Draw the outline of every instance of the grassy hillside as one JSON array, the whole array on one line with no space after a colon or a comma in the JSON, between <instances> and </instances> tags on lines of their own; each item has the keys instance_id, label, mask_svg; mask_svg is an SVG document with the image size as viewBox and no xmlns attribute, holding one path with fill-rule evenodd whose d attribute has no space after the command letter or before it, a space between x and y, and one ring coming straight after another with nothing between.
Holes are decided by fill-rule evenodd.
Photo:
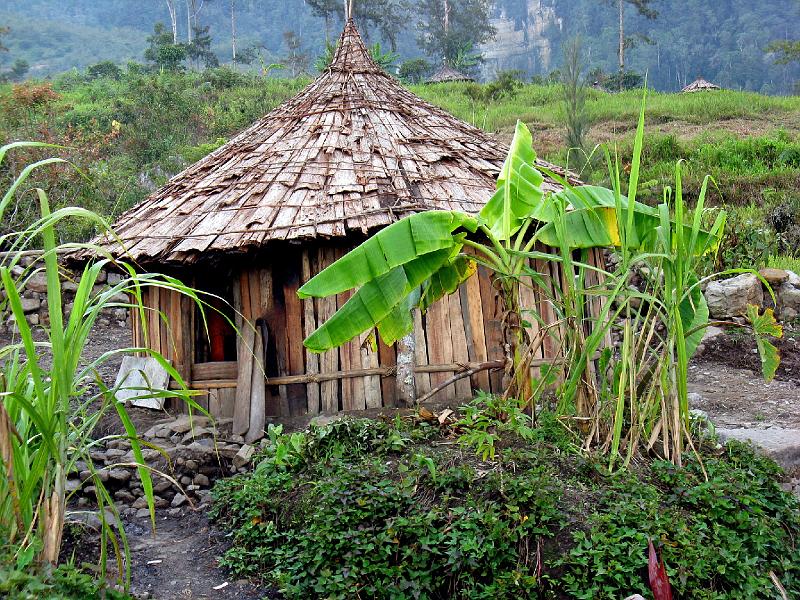
<instances>
[{"instance_id":1,"label":"grassy hillside","mask_svg":"<svg viewBox=\"0 0 800 600\"><path fill-rule=\"evenodd\" d=\"M141 199L187 165L194 162L301 89L309 80L267 79L222 68L204 73L151 74L134 71L93 79L73 71L49 83L30 83L18 86L0 86L0 137L5 140L32 139L67 145L66 155L82 170L82 176L68 169L53 169L46 184L59 204L79 203L112 218ZM650 93L647 104L648 130L643 174L645 200L658 198L674 178L675 161L683 159L688 196L696 194L706 174L713 175L711 202L750 207L742 212L750 221L762 224L776 206L796 206L800 216L800 97L771 97L742 92L721 92L690 95ZM560 164L566 163L560 86L523 85L514 96L491 102L475 101L476 91L464 83L412 87L414 92L461 118L507 139L519 117L531 127L538 154ZM641 90L612 95L590 89L586 108L591 122L587 148L603 142L618 152L623 165L630 159L633 132L641 101ZM580 173L585 181L605 183L605 168L599 160ZM2 228L27 222L30 217L22 206ZM91 231L63 231L65 238L87 237Z\"/></svg>"}]
</instances>

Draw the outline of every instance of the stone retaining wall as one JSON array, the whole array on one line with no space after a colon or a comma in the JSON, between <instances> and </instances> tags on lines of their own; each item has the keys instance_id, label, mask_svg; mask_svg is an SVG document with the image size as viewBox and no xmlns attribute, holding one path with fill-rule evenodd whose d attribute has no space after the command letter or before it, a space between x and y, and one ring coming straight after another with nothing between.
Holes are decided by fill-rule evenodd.
<instances>
[{"instance_id":1,"label":"stone retaining wall","mask_svg":"<svg viewBox=\"0 0 800 600\"><path fill-rule=\"evenodd\" d=\"M22 293L22 304L26 320L31 325L49 324L47 300L47 280L43 270L35 271L42 267L39 252L28 252L23 255L19 263L12 268L12 274L16 279L28 278ZM97 323L103 326L116 325L120 327L130 327L128 308L121 307L104 309ZM70 314L80 278L76 275L68 275L61 278L62 301L65 315ZM93 290L93 294L99 293L120 282L123 276L118 273L101 271ZM0 333L14 333L18 331L17 325L13 316L9 315L5 321L0 322ZM125 304L129 300L125 294L118 294L112 301ZM0 297L5 298L5 293L0 289Z\"/></svg>"}]
</instances>

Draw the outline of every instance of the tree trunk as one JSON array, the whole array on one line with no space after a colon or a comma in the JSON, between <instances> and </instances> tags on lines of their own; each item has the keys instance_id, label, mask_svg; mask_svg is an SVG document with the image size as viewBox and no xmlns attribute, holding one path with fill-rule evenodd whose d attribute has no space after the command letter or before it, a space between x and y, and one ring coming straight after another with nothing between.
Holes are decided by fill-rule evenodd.
<instances>
[{"instance_id":1,"label":"tree trunk","mask_svg":"<svg viewBox=\"0 0 800 600\"><path fill-rule=\"evenodd\" d=\"M623 87L623 77L625 69L625 57L624 53L625 49L624 26L624 0L618 0L619 26L619 53L618 55L619 61L620 83L619 81L620 91Z\"/></svg>"},{"instance_id":2,"label":"tree trunk","mask_svg":"<svg viewBox=\"0 0 800 600\"><path fill-rule=\"evenodd\" d=\"M237 51L236 46L236 32L235 9L235 0L230 0L231 24L232 48L232 62L234 69L236 66Z\"/></svg>"},{"instance_id":3,"label":"tree trunk","mask_svg":"<svg viewBox=\"0 0 800 600\"><path fill-rule=\"evenodd\" d=\"M170 16L171 25L173 36L173 43L176 44L178 43L177 25L177 13L175 5L173 0L165 0L167 5Z\"/></svg>"}]
</instances>

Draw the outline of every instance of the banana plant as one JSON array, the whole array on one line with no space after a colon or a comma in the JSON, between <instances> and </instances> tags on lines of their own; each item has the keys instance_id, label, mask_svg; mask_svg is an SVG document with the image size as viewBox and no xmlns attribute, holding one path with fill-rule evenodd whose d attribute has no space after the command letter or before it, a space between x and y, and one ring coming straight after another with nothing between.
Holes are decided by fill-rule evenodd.
<instances>
[{"instance_id":1,"label":"banana plant","mask_svg":"<svg viewBox=\"0 0 800 600\"><path fill-rule=\"evenodd\" d=\"M550 195L541 188L544 176L537 167L530 130L518 121L513 140L497 181L496 191L477 216L454 211L430 211L411 215L382 230L308 281L297 293L301 298L324 297L355 289L351 299L303 342L311 351L320 352L336 347L365 332L376 329L383 342L389 346L413 330L413 309L424 310L444 295L452 293L482 265L488 268L496 280L504 307L504 345L513 377L509 392L529 400L529 371L522 366L525 342L519 297L520 281L531 258L550 259L552 255L534 251L537 244L555 244L558 230L566 232L569 249L575 249L626 244L640 246L653 235L660 216L654 209L620 196L618 192L594 186L571 186L564 179L565 191ZM634 224L629 235L619 229L618 211L627 210Z\"/></svg>"}]
</instances>

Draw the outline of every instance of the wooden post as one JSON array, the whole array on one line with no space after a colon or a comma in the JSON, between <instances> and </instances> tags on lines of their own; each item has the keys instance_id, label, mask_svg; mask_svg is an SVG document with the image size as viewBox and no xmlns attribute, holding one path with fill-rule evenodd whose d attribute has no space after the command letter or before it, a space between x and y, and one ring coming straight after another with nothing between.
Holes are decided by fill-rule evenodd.
<instances>
[{"instance_id":1,"label":"wooden post","mask_svg":"<svg viewBox=\"0 0 800 600\"><path fill-rule=\"evenodd\" d=\"M415 352L416 348L414 331L413 331L397 341L397 356L396 360L397 370L396 376L397 398L407 406L413 406L416 400L416 384L414 371L415 363Z\"/></svg>"}]
</instances>

